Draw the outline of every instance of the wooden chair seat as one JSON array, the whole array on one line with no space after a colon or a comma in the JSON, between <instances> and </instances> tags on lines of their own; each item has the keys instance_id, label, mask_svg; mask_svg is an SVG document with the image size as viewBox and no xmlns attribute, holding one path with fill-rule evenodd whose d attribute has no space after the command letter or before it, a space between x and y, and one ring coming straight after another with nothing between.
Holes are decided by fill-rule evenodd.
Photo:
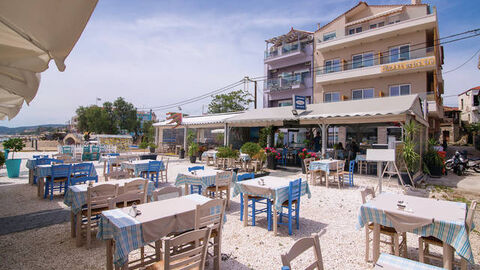
<instances>
[{"instance_id":1,"label":"wooden chair seat","mask_svg":"<svg viewBox=\"0 0 480 270\"><path fill-rule=\"evenodd\" d=\"M261 199L265 199L265 197L258 196L248 195L248 199L250 200L251 199L260 200Z\"/></svg>"},{"instance_id":2,"label":"wooden chair seat","mask_svg":"<svg viewBox=\"0 0 480 270\"><path fill-rule=\"evenodd\" d=\"M62 177L60 178L55 178L53 182L57 183L62 182L64 182L68 180L68 178L66 177ZM49 180L52 178L48 177Z\"/></svg>"},{"instance_id":3,"label":"wooden chair seat","mask_svg":"<svg viewBox=\"0 0 480 270\"><path fill-rule=\"evenodd\" d=\"M211 187L207 187L206 190L206 191L211 192L216 192L216 186L209 186ZM219 192L220 191L224 191L228 190L229 187L227 186L222 186L218 187Z\"/></svg>"},{"instance_id":4,"label":"wooden chair seat","mask_svg":"<svg viewBox=\"0 0 480 270\"><path fill-rule=\"evenodd\" d=\"M392 227L388 227L381 225L380 228L380 233L383 234L389 235L393 235L398 232ZM372 230L374 229L374 227L373 223L370 223L368 226L369 229Z\"/></svg>"},{"instance_id":5,"label":"wooden chair seat","mask_svg":"<svg viewBox=\"0 0 480 270\"><path fill-rule=\"evenodd\" d=\"M93 216L95 216L101 214L103 210L104 211L109 210L109 208L107 207L102 207L100 208L92 209L91 214ZM82 215L85 215L86 217L88 209L82 209Z\"/></svg>"}]
</instances>

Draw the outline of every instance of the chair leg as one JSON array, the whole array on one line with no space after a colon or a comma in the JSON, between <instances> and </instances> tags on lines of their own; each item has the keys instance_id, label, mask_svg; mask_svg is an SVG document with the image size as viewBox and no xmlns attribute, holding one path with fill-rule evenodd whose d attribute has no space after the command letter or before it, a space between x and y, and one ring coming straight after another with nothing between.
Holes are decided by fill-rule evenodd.
<instances>
[{"instance_id":1,"label":"chair leg","mask_svg":"<svg viewBox=\"0 0 480 270\"><path fill-rule=\"evenodd\" d=\"M54 184L53 180L50 186L50 200L53 200Z\"/></svg>"},{"instance_id":2,"label":"chair leg","mask_svg":"<svg viewBox=\"0 0 480 270\"><path fill-rule=\"evenodd\" d=\"M365 246L366 246L365 253L365 262L368 262L369 260L369 249L370 249L369 245L370 241L369 236L369 230L366 226L365 231L365 236L366 234L365 243L366 243Z\"/></svg>"},{"instance_id":3,"label":"chair leg","mask_svg":"<svg viewBox=\"0 0 480 270\"><path fill-rule=\"evenodd\" d=\"M393 237L394 243L393 241L394 247L394 254L395 256L399 256L399 235L397 232Z\"/></svg>"},{"instance_id":4,"label":"chair leg","mask_svg":"<svg viewBox=\"0 0 480 270\"><path fill-rule=\"evenodd\" d=\"M87 220L86 235L86 248L89 249L90 249L91 239L91 216L87 216Z\"/></svg>"},{"instance_id":5,"label":"chair leg","mask_svg":"<svg viewBox=\"0 0 480 270\"><path fill-rule=\"evenodd\" d=\"M254 199L250 200L252 201L252 226L255 226L256 224L255 220L256 216L256 212L255 205L256 200Z\"/></svg>"},{"instance_id":6,"label":"chair leg","mask_svg":"<svg viewBox=\"0 0 480 270\"><path fill-rule=\"evenodd\" d=\"M390 241L391 239L391 254L394 254L395 252L395 236L391 236L390 239L391 237Z\"/></svg>"},{"instance_id":7,"label":"chair leg","mask_svg":"<svg viewBox=\"0 0 480 270\"><path fill-rule=\"evenodd\" d=\"M241 193L240 196L240 221L243 221L243 211L244 207L243 200L243 193Z\"/></svg>"},{"instance_id":8,"label":"chair leg","mask_svg":"<svg viewBox=\"0 0 480 270\"><path fill-rule=\"evenodd\" d=\"M425 259L424 254L424 243L420 236L418 240L419 241L418 245L419 249L418 247L419 257L419 262L424 263Z\"/></svg>"},{"instance_id":9,"label":"chair leg","mask_svg":"<svg viewBox=\"0 0 480 270\"><path fill-rule=\"evenodd\" d=\"M296 229L299 230L299 212L300 210L298 202L295 205L295 215Z\"/></svg>"},{"instance_id":10,"label":"chair leg","mask_svg":"<svg viewBox=\"0 0 480 270\"><path fill-rule=\"evenodd\" d=\"M288 225L289 235L292 235L292 210L291 206L288 210Z\"/></svg>"},{"instance_id":11,"label":"chair leg","mask_svg":"<svg viewBox=\"0 0 480 270\"><path fill-rule=\"evenodd\" d=\"M267 217L268 231L271 231L272 229L272 205L271 200L267 199Z\"/></svg>"},{"instance_id":12,"label":"chair leg","mask_svg":"<svg viewBox=\"0 0 480 270\"><path fill-rule=\"evenodd\" d=\"M405 231L403 234L402 232L402 237L404 242L403 253L403 257L406 258L408 257L407 254L408 256L407 251L408 253L407 242L407 236Z\"/></svg>"}]
</instances>

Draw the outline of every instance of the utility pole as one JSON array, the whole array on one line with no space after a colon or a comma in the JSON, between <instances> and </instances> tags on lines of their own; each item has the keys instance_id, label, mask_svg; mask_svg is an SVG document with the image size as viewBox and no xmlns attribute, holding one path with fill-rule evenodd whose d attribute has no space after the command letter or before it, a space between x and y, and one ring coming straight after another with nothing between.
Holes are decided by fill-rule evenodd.
<instances>
[{"instance_id":1,"label":"utility pole","mask_svg":"<svg viewBox=\"0 0 480 270\"><path fill-rule=\"evenodd\" d=\"M245 76L244 79L244 85L246 81L251 82L255 83L254 84L254 109L257 109L257 81L255 80L250 79L248 76Z\"/></svg>"}]
</instances>

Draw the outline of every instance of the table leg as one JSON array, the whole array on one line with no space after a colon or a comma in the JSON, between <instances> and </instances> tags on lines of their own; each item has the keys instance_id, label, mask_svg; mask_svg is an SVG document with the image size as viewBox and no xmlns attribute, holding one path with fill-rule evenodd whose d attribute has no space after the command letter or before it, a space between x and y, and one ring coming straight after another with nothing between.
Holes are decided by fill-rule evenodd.
<instances>
[{"instance_id":1,"label":"table leg","mask_svg":"<svg viewBox=\"0 0 480 270\"><path fill-rule=\"evenodd\" d=\"M226 208L229 209L230 203L230 195L231 191L230 190L230 185L227 190L227 197Z\"/></svg>"},{"instance_id":2,"label":"table leg","mask_svg":"<svg viewBox=\"0 0 480 270\"><path fill-rule=\"evenodd\" d=\"M33 170L29 169L29 184L32 185L33 185Z\"/></svg>"},{"instance_id":3,"label":"table leg","mask_svg":"<svg viewBox=\"0 0 480 270\"><path fill-rule=\"evenodd\" d=\"M106 269L109 270L113 270L113 241L112 239L108 239L107 241L106 239Z\"/></svg>"},{"instance_id":4,"label":"table leg","mask_svg":"<svg viewBox=\"0 0 480 270\"><path fill-rule=\"evenodd\" d=\"M104 177L106 174L107 161L104 161L103 172Z\"/></svg>"},{"instance_id":5,"label":"table leg","mask_svg":"<svg viewBox=\"0 0 480 270\"><path fill-rule=\"evenodd\" d=\"M373 236L373 262L376 263L379 257L380 253L380 225L376 223L374 223Z\"/></svg>"},{"instance_id":6,"label":"table leg","mask_svg":"<svg viewBox=\"0 0 480 270\"><path fill-rule=\"evenodd\" d=\"M276 208L275 209L275 205L272 201L273 220L273 226L274 236L277 236L278 226L277 227L278 218L278 214Z\"/></svg>"},{"instance_id":7,"label":"table leg","mask_svg":"<svg viewBox=\"0 0 480 270\"><path fill-rule=\"evenodd\" d=\"M189 185L187 184L185 184L185 195L189 195Z\"/></svg>"},{"instance_id":8,"label":"table leg","mask_svg":"<svg viewBox=\"0 0 480 270\"><path fill-rule=\"evenodd\" d=\"M248 194L243 194L243 198L242 198L244 201L243 213L240 214L243 214L243 225L244 227L248 226Z\"/></svg>"},{"instance_id":9,"label":"table leg","mask_svg":"<svg viewBox=\"0 0 480 270\"><path fill-rule=\"evenodd\" d=\"M215 270L219 270L220 269L221 255L221 234L223 234L219 231L216 237L214 237L214 257L215 255L214 263L214 268ZM222 229L220 228L217 229L220 230Z\"/></svg>"},{"instance_id":10,"label":"table leg","mask_svg":"<svg viewBox=\"0 0 480 270\"><path fill-rule=\"evenodd\" d=\"M73 239L76 235L76 227L75 216L73 212L74 211L70 211L70 214L71 236Z\"/></svg>"},{"instance_id":11,"label":"table leg","mask_svg":"<svg viewBox=\"0 0 480 270\"><path fill-rule=\"evenodd\" d=\"M43 177L38 177L37 180L38 181L37 186L37 193L38 197L42 198L44 194L45 178Z\"/></svg>"},{"instance_id":12,"label":"table leg","mask_svg":"<svg viewBox=\"0 0 480 270\"><path fill-rule=\"evenodd\" d=\"M80 247L82 243L81 230L82 216L82 212L80 209L76 215L76 227L75 231L76 233L76 246L79 247ZM89 233L88 231L87 233Z\"/></svg>"},{"instance_id":13,"label":"table leg","mask_svg":"<svg viewBox=\"0 0 480 270\"><path fill-rule=\"evenodd\" d=\"M452 270L453 268L453 247L452 247L448 244L444 242L443 247L443 268L444 268L448 270Z\"/></svg>"}]
</instances>

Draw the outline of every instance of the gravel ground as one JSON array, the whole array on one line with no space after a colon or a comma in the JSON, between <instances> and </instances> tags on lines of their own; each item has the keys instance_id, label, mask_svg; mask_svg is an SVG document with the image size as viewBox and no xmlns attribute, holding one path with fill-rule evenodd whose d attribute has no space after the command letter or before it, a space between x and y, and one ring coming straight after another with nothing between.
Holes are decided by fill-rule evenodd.
<instances>
[{"instance_id":1,"label":"gravel ground","mask_svg":"<svg viewBox=\"0 0 480 270\"><path fill-rule=\"evenodd\" d=\"M359 207L361 203L360 190L369 185L376 185L377 179L373 177L355 176L355 187L339 189L334 187L311 186L312 198L302 197L301 206L300 230L289 236L287 226L281 226L277 238L266 229L266 216L260 216L257 220L257 226L244 227L239 219L239 196L233 198L224 228L222 252L230 257L222 263L222 269L279 269L281 265L280 255L288 250L294 242L300 238L325 229L326 233L320 239L325 269L371 269L371 265L364 262L365 240L365 231L355 229ZM74 239L70 238L70 225L66 223L42 228L0 236L0 269L105 269L105 247L101 241L95 240L92 249L76 248ZM13 180L6 177L5 169L0 169L0 217L17 215L51 209L65 208L60 197L51 201L36 198L36 187L28 185L26 176ZM477 264L469 269L480 269L480 232L475 231L469 236ZM183 171L191 164L175 159L170 162L168 181L173 182L178 172ZM418 259L418 236L408 233L409 258ZM310 253L299 258L292 267L296 269L304 268L307 264ZM390 192L400 192L396 182L384 183L384 190ZM272 175L295 177L299 173L276 171ZM99 176L104 168L95 162ZM476 223L480 224L480 215L477 214ZM382 251L389 252L389 247L382 247ZM138 257L138 253L134 252L130 258Z\"/></svg>"}]
</instances>

